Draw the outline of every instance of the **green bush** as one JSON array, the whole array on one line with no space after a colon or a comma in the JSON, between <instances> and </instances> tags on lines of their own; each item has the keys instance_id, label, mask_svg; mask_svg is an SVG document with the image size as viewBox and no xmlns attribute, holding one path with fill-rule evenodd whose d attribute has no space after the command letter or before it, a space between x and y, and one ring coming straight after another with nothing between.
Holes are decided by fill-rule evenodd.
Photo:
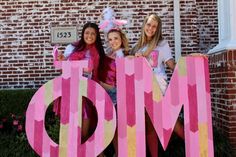
<instances>
[{"instance_id":1,"label":"green bush","mask_svg":"<svg viewBox=\"0 0 236 157\"><path fill-rule=\"evenodd\" d=\"M232 157L233 151L232 153L232 148L229 141L228 137L226 137L226 136L221 130L214 128L213 132L214 138L214 156L217 157Z\"/></svg>"},{"instance_id":2,"label":"green bush","mask_svg":"<svg viewBox=\"0 0 236 157\"><path fill-rule=\"evenodd\" d=\"M53 111L52 106L53 108L52 103L48 108L46 113L45 122L46 120L45 127L49 136L55 143L59 143L59 139L60 123L60 119L57 115L56 117L55 114Z\"/></svg>"},{"instance_id":3,"label":"green bush","mask_svg":"<svg viewBox=\"0 0 236 157\"><path fill-rule=\"evenodd\" d=\"M0 156L3 157L38 157L38 156L31 147L28 142L25 131L25 113L27 109L29 103L36 90L32 89L27 89L25 90L4 90L0 91ZM47 132L52 139L58 144L59 138L59 118L55 116L55 115L52 111L52 105L50 105L46 113L45 123Z\"/></svg>"},{"instance_id":4,"label":"green bush","mask_svg":"<svg viewBox=\"0 0 236 157\"><path fill-rule=\"evenodd\" d=\"M5 117L11 114L18 115L26 114L25 113L25 112L30 101L36 90L34 89L26 89L22 90L0 90L0 118Z\"/></svg>"},{"instance_id":5,"label":"green bush","mask_svg":"<svg viewBox=\"0 0 236 157\"><path fill-rule=\"evenodd\" d=\"M17 133L12 132L8 133L4 132L3 134L1 131L0 136L0 156L3 157L38 157L38 155L34 153L34 152L28 143L28 141L26 137L25 133L15 134Z\"/></svg>"}]
</instances>

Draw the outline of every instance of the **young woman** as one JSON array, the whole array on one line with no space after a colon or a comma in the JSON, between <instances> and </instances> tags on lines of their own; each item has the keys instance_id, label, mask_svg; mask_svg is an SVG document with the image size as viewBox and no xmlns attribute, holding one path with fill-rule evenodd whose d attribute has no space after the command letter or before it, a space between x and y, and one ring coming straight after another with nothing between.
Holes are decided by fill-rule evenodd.
<instances>
[{"instance_id":1,"label":"young woman","mask_svg":"<svg viewBox=\"0 0 236 157\"><path fill-rule=\"evenodd\" d=\"M98 77L98 69L100 65L101 61L104 57L105 55L99 31L98 25L90 22L85 24L82 30L82 34L81 39L77 42L70 44L74 47L68 58L68 60L88 60L89 66L88 64L88 68L84 69L84 76L85 76L94 80L98 82L99 84ZM94 130L96 126L96 122L91 121L91 118L95 118L94 113L96 116L96 112L93 106L94 105L88 105L92 103L87 99L83 98L82 102L83 106L83 110L82 131L82 142L85 142L90 134Z\"/></svg>"},{"instance_id":2,"label":"young woman","mask_svg":"<svg viewBox=\"0 0 236 157\"><path fill-rule=\"evenodd\" d=\"M121 30L117 28L112 28L114 29L109 30L107 34L108 43L111 49L111 50L103 59L102 63L100 67L99 73L99 77L100 83L108 93L110 96L114 105L116 106L117 102L116 91L116 68L115 59L117 58L124 57L127 55L128 55L129 48L128 44L128 40L126 36ZM113 144L115 151L116 157L117 155L118 150L117 141L117 131L113 140Z\"/></svg>"},{"instance_id":3,"label":"young woman","mask_svg":"<svg viewBox=\"0 0 236 157\"><path fill-rule=\"evenodd\" d=\"M157 79L159 85L163 94L164 94L167 87L167 76L165 70L165 66L167 66L172 70L173 70L175 66L175 62L171 54L171 50L167 41L163 39L162 32L162 23L160 18L155 14L150 14L152 15L147 16L144 21L142 26L141 35L137 43L134 47L131 52L137 57L142 56L146 58L150 64ZM150 120L146 114L147 141L148 146L151 156L157 156L158 151L157 150L157 140L158 138L155 132ZM184 134L183 127L180 121L177 121L174 131L182 138L184 138Z\"/></svg>"},{"instance_id":4,"label":"young woman","mask_svg":"<svg viewBox=\"0 0 236 157\"><path fill-rule=\"evenodd\" d=\"M91 78L95 80L96 81L98 81L98 69L100 62L105 55L103 47L103 43L102 43L99 31L98 25L94 23L86 23L83 28L82 31L82 35L81 39L77 42L73 43L72 45L74 48L72 52L69 56L68 59L71 60L88 60L89 64L89 65L88 69L85 69L84 72L88 74L90 73L91 74Z\"/></svg>"},{"instance_id":5,"label":"young woman","mask_svg":"<svg viewBox=\"0 0 236 157\"><path fill-rule=\"evenodd\" d=\"M107 34L108 43L111 49L111 51L107 53L106 58L105 56L100 67L100 71L101 71L99 74L100 84L106 89L108 93L111 97L114 104L115 106L116 104L116 68L115 59L118 57L123 57L127 55L128 53L129 48L128 45L128 40L126 36L121 30L117 28L112 28Z\"/></svg>"}]
</instances>

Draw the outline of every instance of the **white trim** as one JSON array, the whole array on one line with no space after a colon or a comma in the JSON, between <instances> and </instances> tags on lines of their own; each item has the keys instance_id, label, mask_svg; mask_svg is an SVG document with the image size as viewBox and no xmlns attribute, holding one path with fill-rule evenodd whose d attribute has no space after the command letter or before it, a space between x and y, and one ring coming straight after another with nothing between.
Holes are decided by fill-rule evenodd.
<instances>
[{"instance_id":1,"label":"white trim","mask_svg":"<svg viewBox=\"0 0 236 157\"><path fill-rule=\"evenodd\" d=\"M226 50L233 49L233 50L236 49L236 40L234 41L230 40L232 41L224 41L219 44L213 48L214 49L209 50L207 54L211 54Z\"/></svg>"},{"instance_id":2,"label":"white trim","mask_svg":"<svg viewBox=\"0 0 236 157\"><path fill-rule=\"evenodd\" d=\"M177 62L180 56L181 58L181 38L180 23L180 7L179 0L174 0L174 37L175 41L174 39L175 47L175 59Z\"/></svg>"},{"instance_id":3,"label":"white trim","mask_svg":"<svg viewBox=\"0 0 236 157\"><path fill-rule=\"evenodd\" d=\"M218 19L219 37L219 44L215 47L213 49L209 50L208 54L217 53L217 52L229 49L236 49L236 19L236 1L234 0L218 0L218 4L217 2L218 8Z\"/></svg>"},{"instance_id":4,"label":"white trim","mask_svg":"<svg viewBox=\"0 0 236 157\"><path fill-rule=\"evenodd\" d=\"M235 0L231 0L230 3L230 7L229 5L230 9L229 14L230 19L229 23L230 21L230 31L231 29L230 34L230 40L232 40L236 41L236 2Z\"/></svg>"}]
</instances>

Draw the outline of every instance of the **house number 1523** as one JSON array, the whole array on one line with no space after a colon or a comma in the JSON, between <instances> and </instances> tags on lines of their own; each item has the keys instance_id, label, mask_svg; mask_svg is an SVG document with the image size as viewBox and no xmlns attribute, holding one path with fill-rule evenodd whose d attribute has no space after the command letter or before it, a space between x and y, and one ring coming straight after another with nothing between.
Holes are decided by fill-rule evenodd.
<instances>
[{"instance_id":1,"label":"house number 1523","mask_svg":"<svg viewBox=\"0 0 236 157\"><path fill-rule=\"evenodd\" d=\"M58 32L57 35L58 38L70 38L71 36L71 32Z\"/></svg>"}]
</instances>

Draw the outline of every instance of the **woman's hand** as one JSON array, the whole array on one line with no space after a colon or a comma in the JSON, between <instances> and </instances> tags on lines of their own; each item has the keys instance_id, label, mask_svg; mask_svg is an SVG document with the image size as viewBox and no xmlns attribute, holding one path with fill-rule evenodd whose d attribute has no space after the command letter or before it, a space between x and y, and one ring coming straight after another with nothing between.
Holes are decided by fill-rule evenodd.
<instances>
[{"instance_id":1,"label":"woman's hand","mask_svg":"<svg viewBox=\"0 0 236 157\"><path fill-rule=\"evenodd\" d=\"M190 56L197 57L201 57L208 58L208 55L207 54L197 53L192 53L188 55Z\"/></svg>"},{"instance_id":2,"label":"woman's hand","mask_svg":"<svg viewBox=\"0 0 236 157\"><path fill-rule=\"evenodd\" d=\"M175 63L174 59L168 59L170 60L166 61L166 65L172 70L174 70L175 66L176 63Z\"/></svg>"},{"instance_id":3,"label":"woman's hand","mask_svg":"<svg viewBox=\"0 0 236 157\"><path fill-rule=\"evenodd\" d=\"M66 60L65 56L61 53L59 55L58 53L57 60L60 61Z\"/></svg>"},{"instance_id":4,"label":"woman's hand","mask_svg":"<svg viewBox=\"0 0 236 157\"><path fill-rule=\"evenodd\" d=\"M129 55L125 56L125 58L131 59L135 57L134 55Z\"/></svg>"},{"instance_id":5,"label":"woman's hand","mask_svg":"<svg viewBox=\"0 0 236 157\"><path fill-rule=\"evenodd\" d=\"M134 54L136 55L134 56L138 57L142 57L143 55L143 54L138 52Z\"/></svg>"}]
</instances>

